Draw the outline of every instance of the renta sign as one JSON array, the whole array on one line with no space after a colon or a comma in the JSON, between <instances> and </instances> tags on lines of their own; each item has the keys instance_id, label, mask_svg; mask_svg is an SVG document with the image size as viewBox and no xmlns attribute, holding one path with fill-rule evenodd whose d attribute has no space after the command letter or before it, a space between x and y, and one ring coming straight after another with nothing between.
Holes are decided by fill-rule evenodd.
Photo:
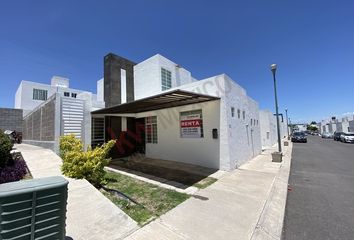
<instances>
[{"instance_id":1,"label":"renta sign","mask_svg":"<svg viewBox=\"0 0 354 240\"><path fill-rule=\"evenodd\" d=\"M203 137L202 134L202 118L201 111L190 111L192 112L187 112L181 113L180 118L181 137L184 138L199 138ZM197 112L199 113L194 113Z\"/></svg>"},{"instance_id":2,"label":"renta sign","mask_svg":"<svg viewBox=\"0 0 354 240\"><path fill-rule=\"evenodd\" d=\"M202 122L202 120L201 119L198 119L194 120L181 120L181 128L196 127L200 127Z\"/></svg>"}]
</instances>

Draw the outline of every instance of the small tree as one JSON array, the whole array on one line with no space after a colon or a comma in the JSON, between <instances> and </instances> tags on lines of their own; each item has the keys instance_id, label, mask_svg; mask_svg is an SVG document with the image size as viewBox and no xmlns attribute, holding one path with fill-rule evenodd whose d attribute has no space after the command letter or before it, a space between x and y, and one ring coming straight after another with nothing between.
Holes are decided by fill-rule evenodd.
<instances>
[{"instance_id":1,"label":"small tree","mask_svg":"<svg viewBox=\"0 0 354 240\"><path fill-rule=\"evenodd\" d=\"M312 131L318 131L318 127L313 125L309 125L308 127L307 125L307 130Z\"/></svg>"},{"instance_id":2,"label":"small tree","mask_svg":"<svg viewBox=\"0 0 354 240\"><path fill-rule=\"evenodd\" d=\"M94 149L89 148L84 152L83 145L80 140L73 135L68 135L60 138L60 154L63 160L63 164L61 169L64 175L70 177L80 179L84 178L96 186L100 186L104 178L105 172L104 167L108 165L110 161L110 158L108 158L108 154L111 149L115 144L115 140L111 140L100 147L97 147Z\"/></svg>"}]
</instances>

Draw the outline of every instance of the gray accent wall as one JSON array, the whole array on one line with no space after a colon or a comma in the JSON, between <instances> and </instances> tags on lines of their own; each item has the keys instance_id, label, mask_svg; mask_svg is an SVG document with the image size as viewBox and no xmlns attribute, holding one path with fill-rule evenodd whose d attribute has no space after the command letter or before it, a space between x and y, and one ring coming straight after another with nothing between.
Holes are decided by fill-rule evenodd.
<instances>
[{"instance_id":1,"label":"gray accent wall","mask_svg":"<svg viewBox=\"0 0 354 240\"><path fill-rule=\"evenodd\" d=\"M46 141L55 141L55 118L56 102L56 98L54 94L51 99L43 104L38 108L24 118L23 125L23 140Z\"/></svg>"},{"instance_id":2,"label":"gray accent wall","mask_svg":"<svg viewBox=\"0 0 354 240\"><path fill-rule=\"evenodd\" d=\"M124 69L126 72L126 90L127 102L134 101L134 67L135 63L129 60L114 54L110 53L104 57L104 95L105 107L109 107L121 104L121 69Z\"/></svg>"},{"instance_id":3,"label":"gray accent wall","mask_svg":"<svg viewBox=\"0 0 354 240\"><path fill-rule=\"evenodd\" d=\"M14 130L20 132L22 132L23 128L23 110L21 109L1 108L0 109L0 129L3 130Z\"/></svg>"}]
</instances>

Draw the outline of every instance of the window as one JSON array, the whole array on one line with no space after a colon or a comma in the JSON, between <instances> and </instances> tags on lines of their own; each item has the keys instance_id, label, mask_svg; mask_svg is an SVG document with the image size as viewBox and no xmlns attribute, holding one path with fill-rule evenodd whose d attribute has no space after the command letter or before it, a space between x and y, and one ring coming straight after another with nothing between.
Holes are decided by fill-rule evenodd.
<instances>
[{"instance_id":1,"label":"window","mask_svg":"<svg viewBox=\"0 0 354 240\"><path fill-rule=\"evenodd\" d=\"M231 116L234 117L235 113L235 108L233 107L231 107Z\"/></svg>"},{"instance_id":2,"label":"window","mask_svg":"<svg viewBox=\"0 0 354 240\"><path fill-rule=\"evenodd\" d=\"M245 111L242 112L243 118L244 121L245 119Z\"/></svg>"},{"instance_id":3,"label":"window","mask_svg":"<svg viewBox=\"0 0 354 240\"><path fill-rule=\"evenodd\" d=\"M71 93L71 97L74 98L78 97L77 96L77 93Z\"/></svg>"},{"instance_id":4,"label":"window","mask_svg":"<svg viewBox=\"0 0 354 240\"><path fill-rule=\"evenodd\" d=\"M68 92L64 92L64 96L66 97L70 97L70 93Z\"/></svg>"},{"instance_id":5,"label":"window","mask_svg":"<svg viewBox=\"0 0 354 240\"><path fill-rule=\"evenodd\" d=\"M257 127L259 123L259 122L257 118Z\"/></svg>"},{"instance_id":6,"label":"window","mask_svg":"<svg viewBox=\"0 0 354 240\"><path fill-rule=\"evenodd\" d=\"M270 132L267 132L267 138L268 140L270 136Z\"/></svg>"},{"instance_id":7,"label":"window","mask_svg":"<svg viewBox=\"0 0 354 240\"><path fill-rule=\"evenodd\" d=\"M157 118L156 116L152 116L150 117L146 117L145 122L146 140L147 143L158 143L157 128Z\"/></svg>"},{"instance_id":8,"label":"window","mask_svg":"<svg viewBox=\"0 0 354 240\"><path fill-rule=\"evenodd\" d=\"M92 144L95 146L99 145L104 143L104 118L92 118L91 137L92 135Z\"/></svg>"},{"instance_id":9,"label":"window","mask_svg":"<svg viewBox=\"0 0 354 240\"><path fill-rule=\"evenodd\" d=\"M171 76L171 72L163 68L161 68L161 77L162 91L170 89L172 86Z\"/></svg>"},{"instance_id":10,"label":"window","mask_svg":"<svg viewBox=\"0 0 354 240\"><path fill-rule=\"evenodd\" d=\"M237 111L238 117L239 120L240 118L241 112L239 108Z\"/></svg>"},{"instance_id":11,"label":"window","mask_svg":"<svg viewBox=\"0 0 354 240\"><path fill-rule=\"evenodd\" d=\"M195 110L183 112L180 113L180 124L181 138L202 138L204 137L203 130L203 120L202 111L201 109L199 110Z\"/></svg>"},{"instance_id":12,"label":"window","mask_svg":"<svg viewBox=\"0 0 354 240\"><path fill-rule=\"evenodd\" d=\"M251 127L253 124L253 119L251 118L250 123Z\"/></svg>"},{"instance_id":13,"label":"window","mask_svg":"<svg viewBox=\"0 0 354 240\"><path fill-rule=\"evenodd\" d=\"M35 89L33 89L33 100L45 100L43 101L47 100L47 90Z\"/></svg>"}]
</instances>

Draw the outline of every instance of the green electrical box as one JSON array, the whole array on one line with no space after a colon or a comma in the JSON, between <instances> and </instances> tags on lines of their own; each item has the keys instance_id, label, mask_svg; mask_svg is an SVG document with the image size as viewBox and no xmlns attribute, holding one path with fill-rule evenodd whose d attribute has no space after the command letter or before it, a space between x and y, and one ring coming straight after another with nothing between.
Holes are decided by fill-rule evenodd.
<instances>
[{"instance_id":1,"label":"green electrical box","mask_svg":"<svg viewBox=\"0 0 354 240\"><path fill-rule=\"evenodd\" d=\"M51 177L8 183L0 185L0 240L45 240L65 240L65 224L66 216L67 194L68 181L65 178L59 177Z\"/></svg>"}]
</instances>

